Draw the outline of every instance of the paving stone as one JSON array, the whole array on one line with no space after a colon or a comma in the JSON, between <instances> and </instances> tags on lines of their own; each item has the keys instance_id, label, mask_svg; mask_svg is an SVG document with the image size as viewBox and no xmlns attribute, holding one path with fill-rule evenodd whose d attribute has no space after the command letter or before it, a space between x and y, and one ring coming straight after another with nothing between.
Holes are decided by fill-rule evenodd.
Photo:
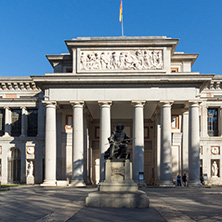
<instances>
[{"instance_id":1,"label":"paving stone","mask_svg":"<svg viewBox=\"0 0 222 222\"><path fill-rule=\"evenodd\" d=\"M178 222L188 221L207 222L217 222L222 221L222 187L200 188L194 189L196 188L163 188L147 187L142 190L147 193L150 201L150 207L143 209L111 208L97 208L85 207L84 203L88 193L96 190L96 188L91 186L86 188L54 188L45 188L33 186L29 186L27 187L21 187L17 189L13 189L8 191L0 192L0 221L15 222L28 222L39 221L49 222L56 221L60 222L64 221L73 222L79 222L83 221L98 222L103 221L110 222L114 221L123 222L138 222L142 221L151 222Z\"/></svg>"}]
</instances>

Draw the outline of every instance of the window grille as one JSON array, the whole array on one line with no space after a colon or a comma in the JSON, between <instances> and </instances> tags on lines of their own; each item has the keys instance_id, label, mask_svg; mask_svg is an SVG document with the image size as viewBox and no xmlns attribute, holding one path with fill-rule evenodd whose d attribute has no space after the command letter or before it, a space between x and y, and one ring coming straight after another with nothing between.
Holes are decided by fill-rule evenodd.
<instances>
[{"instance_id":1,"label":"window grille","mask_svg":"<svg viewBox=\"0 0 222 222\"><path fill-rule=\"evenodd\" d=\"M218 109L216 108L208 108L208 135L211 136L218 136Z\"/></svg>"},{"instance_id":2,"label":"window grille","mask_svg":"<svg viewBox=\"0 0 222 222\"><path fill-rule=\"evenodd\" d=\"M28 121L27 136L31 137L36 136L37 136L38 128L38 110L36 109L28 109Z\"/></svg>"},{"instance_id":3,"label":"window grille","mask_svg":"<svg viewBox=\"0 0 222 222\"><path fill-rule=\"evenodd\" d=\"M4 135L5 125L5 110L4 109L0 109L0 136Z\"/></svg>"},{"instance_id":4,"label":"window grille","mask_svg":"<svg viewBox=\"0 0 222 222\"><path fill-rule=\"evenodd\" d=\"M11 121L12 119L11 124L12 122L11 127L11 135L14 136L20 136L21 134L21 120L22 110L20 109L13 109L11 113Z\"/></svg>"}]
</instances>

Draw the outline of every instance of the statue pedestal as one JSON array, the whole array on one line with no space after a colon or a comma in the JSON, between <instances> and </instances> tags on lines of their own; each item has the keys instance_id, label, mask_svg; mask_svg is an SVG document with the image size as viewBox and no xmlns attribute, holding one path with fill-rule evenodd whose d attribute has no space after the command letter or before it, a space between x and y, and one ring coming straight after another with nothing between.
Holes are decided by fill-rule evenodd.
<instances>
[{"instance_id":1,"label":"statue pedestal","mask_svg":"<svg viewBox=\"0 0 222 222\"><path fill-rule=\"evenodd\" d=\"M106 161L105 170L105 181L99 184L99 189L97 192L89 193L86 199L86 206L91 207L105 207L122 208L120 207L129 208L145 208L149 207L149 200L144 191L138 191L138 186L132 179L132 163L128 160L122 159L124 160L115 160L114 161L108 160Z\"/></svg>"},{"instance_id":2,"label":"statue pedestal","mask_svg":"<svg viewBox=\"0 0 222 222\"><path fill-rule=\"evenodd\" d=\"M31 185L35 184L34 183L34 176L30 175L28 175L26 180L26 184Z\"/></svg>"}]
</instances>

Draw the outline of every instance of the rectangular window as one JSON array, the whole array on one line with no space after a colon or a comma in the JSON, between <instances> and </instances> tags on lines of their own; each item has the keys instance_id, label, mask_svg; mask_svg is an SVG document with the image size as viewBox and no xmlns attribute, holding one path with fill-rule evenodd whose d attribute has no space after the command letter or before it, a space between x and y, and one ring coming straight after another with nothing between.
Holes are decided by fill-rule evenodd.
<instances>
[{"instance_id":1,"label":"rectangular window","mask_svg":"<svg viewBox=\"0 0 222 222\"><path fill-rule=\"evenodd\" d=\"M66 115L66 124L65 128L68 129L72 129L73 123L73 116L71 115Z\"/></svg>"},{"instance_id":2,"label":"rectangular window","mask_svg":"<svg viewBox=\"0 0 222 222\"><path fill-rule=\"evenodd\" d=\"M36 109L29 109L27 110L28 116L27 114L28 120L27 135L27 136L32 137L37 136L38 130L38 110Z\"/></svg>"},{"instance_id":3,"label":"rectangular window","mask_svg":"<svg viewBox=\"0 0 222 222\"><path fill-rule=\"evenodd\" d=\"M21 134L21 122L22 110L20 109L12 109L11 112L11 135L14 136L20 136Z\"/></svg>"},{"instance_id":4,"label":"rectangular window","mask_svg":"<svg viewBox=\"0 0 222 222\"><path fill-rule=\"evenodd\" d=\"M171 120L171 128L174 129L179 129L179 116L177 115L172 115Z\"/></svg>"},{"instance_id":5,"label":"rectangular window","mask_svg":"<svg viewBox=\"0 0 222 222\"><path fill-rule=\"evenodd\" d=\"M4 109L0 109L0 136L3 136L4 135L5 121L5 110Z\"/></svg>"},{"instance_id":6,"label":"rectangular window","mask_svg":"<svg viewBox=\"0 0 222 222\"><path fill-rule=\"evenodd\" d=\"M178 72L178 68L171 68L171 73Z\"/></svg>"},{"instance_id":7,"label":"rectangular window","mask_svg":"<svg viewBox=\"0 0 222 222\"><path fill-rule=\"evenodd\" d=\"M208 135L211 136L218 136L218 109L216 108L208 108Z\"/></svg>"},{"instance_id":8,"label":"rectangular window","mask_svg":"<svg viewBox=\"0 0 222 222\"><path fill-rule=\"evenodd\" d=\"M145 126L144 129L144 137L145 139L149 139L149 126Z\"/></svg>"}]
</instances>

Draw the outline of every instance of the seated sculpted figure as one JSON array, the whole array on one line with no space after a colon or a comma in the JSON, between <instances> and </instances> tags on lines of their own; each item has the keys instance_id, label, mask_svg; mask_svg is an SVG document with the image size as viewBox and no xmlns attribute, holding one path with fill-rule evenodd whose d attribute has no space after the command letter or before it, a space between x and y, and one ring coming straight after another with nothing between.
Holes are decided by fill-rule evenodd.
<instances>
[{"instance_id":1,"label":"seated sculpted figure","mask_svg":"<svg viewBox=\"0 0 222 222\"><path fill-rule=\"evenodd\" d=\"M116 130L112 132L111 136L108 138L110 146L106 152L105 153L104 158L107 159L129 159L128 147L128 143L129 143L131 139L127 136L124 130L124 126L122 124L118 124L116 127Z\"/></svg>"}]
</instances>

